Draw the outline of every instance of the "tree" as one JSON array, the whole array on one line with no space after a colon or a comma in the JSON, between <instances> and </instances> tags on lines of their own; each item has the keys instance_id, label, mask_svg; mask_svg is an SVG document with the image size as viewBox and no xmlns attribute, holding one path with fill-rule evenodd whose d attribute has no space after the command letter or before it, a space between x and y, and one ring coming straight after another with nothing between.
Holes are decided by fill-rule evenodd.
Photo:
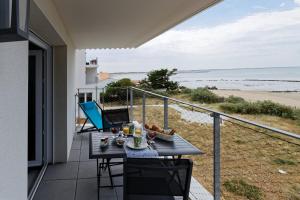
<instances>
[{"instance_id":1,"label":"tree","mask_svg":"<svg viewBox=\"0 0 300 200\"><path fill-rule=\"evenodd\" d=\"M123 78L115 82L109 83L106 87L106 89L104 93L101 93L101 97L102 95L105 101L119 101L126 100L127 96L127 92L126 88L131 86L135 86L135 85L131 80L127 78Z\"/></svg>"},{"instance_id":2,"label":"tree","mask_svg":"<svg viewBox=\"0 0 300 200\"><path fill-rule=\"evenodd\" d=\"M178 89L179 85L178 82L174 81L170 81L170 77L175 74L176 74L177 69L167 70L169 69L162 69L158 70L155 70L151 71L147 74L147 78L141 81L141 83L140 83L143 88L152 89L165 89L168 91L174 90Z\"/></svg>"}]
</instances>

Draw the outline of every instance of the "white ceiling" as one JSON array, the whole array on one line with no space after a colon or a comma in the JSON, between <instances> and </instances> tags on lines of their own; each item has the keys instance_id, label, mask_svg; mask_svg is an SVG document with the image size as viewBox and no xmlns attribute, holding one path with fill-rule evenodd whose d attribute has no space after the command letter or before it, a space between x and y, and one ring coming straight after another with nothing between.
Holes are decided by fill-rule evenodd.
<instances>
[{"instance_id":1,"label":"white ceiling","mask_svg":"<svg viewBox=\"0 0 300 200\"><path fill-rule=\"evenodd\" d=\"M54 3L64 24L76 47L81 49L92 48L130 48L137 47L188 18L214 4L221 0L53 0Z\"/></svg>"}]
</instances>

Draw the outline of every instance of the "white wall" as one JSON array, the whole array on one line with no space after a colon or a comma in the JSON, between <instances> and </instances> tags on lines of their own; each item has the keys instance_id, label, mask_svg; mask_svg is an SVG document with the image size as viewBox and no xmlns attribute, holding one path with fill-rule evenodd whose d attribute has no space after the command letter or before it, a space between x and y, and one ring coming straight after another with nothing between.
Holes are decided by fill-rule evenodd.
<instances>
[{"instance_id":1,"label":"white wall","mask_svg":"<svg viewBox=\"0 0 300 200\"><path fill-rule=\"evenodd\" d=\"M97 82L98 77L97 76L97 68L86 68L85 76L86 78L86 84L96 84Z\"/></svg>"},{"instance_id":2,"label":"white wall","mask_svg":"<svg viewBox=\"0 0 300 200\"><path fill-rule=\"evenodd\" d=\"M75 131L75 96L76 92L75 83L75 49L70 43L67 47L67 147L68 157L69 155L73 139L73 134Z\"/></svg>"},{"instance_id":3,"label":"white wall","mask_svg":"<svg viewBox=\"0 0 300 200\"><path fill-rule=\"evenodd\" d=\"M85 50L76 50L76 54L75 69L75 87L78 88L84 88L85 86L85 66L86 62L85 57Z\"/></svg>"},{"instance_id":4,"label":"white wall","mask_svg":"<svg viewBox=\"0 0 300 200\"><path fill-rule=\"evenodd\" d=\"M75 52L74 48L65 46L55 46L53 49L54 60L53 65L53 97L54 95L53 104L53 112L54 117L53 121L54 139L54 162L66 162L68 158L72 143L73 139L73 134L75 131L75 102L74 98L75 92L75 66Z\"/></svg>"},{"instance_id":5,"label":"white wall","mask_svg":"<svg viewBox=\"0 0 300 200\"><path fill-rule=\"evenodd\" d=\"M28 108L28 41L23 41L19 42L0 43L0 89L1 93L0 104L0 182L0 200L23 200L27 199L27 130Z\"/></svg>"},{"instance_id":6,"label":"white wall","mask_svg":"<svg viewBox=\"0 0 300 200\"><path fill-rule=\"evenodd\" d=\"M65 162L68 156L67 151L67 92L67 60L66 58L67 54L67 50L66 46L57 46L53 48L53 125L54 145L53 143L54 161L57 162Z\"/></svg>"}]
</instances>

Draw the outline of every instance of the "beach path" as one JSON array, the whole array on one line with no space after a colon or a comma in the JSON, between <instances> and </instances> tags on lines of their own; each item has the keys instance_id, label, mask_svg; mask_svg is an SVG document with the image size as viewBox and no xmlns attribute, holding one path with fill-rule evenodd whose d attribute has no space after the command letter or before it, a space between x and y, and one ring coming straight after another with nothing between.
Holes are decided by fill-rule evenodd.
<instances>
[{"instance_id":1,"label":"beach path","mask_svg":"<svg viewBox=\"0 0 300 200\"><path fill-rule=\"evenodd\" d=\"M250 101L254 101L271 100L271 101L290 106L300 108L300 92L275 92L255 91L250 91L230 90L212 90L216 95L227 97L231 95L238 96L243 98L246 100Z\"/></svg>"}]
</instances>

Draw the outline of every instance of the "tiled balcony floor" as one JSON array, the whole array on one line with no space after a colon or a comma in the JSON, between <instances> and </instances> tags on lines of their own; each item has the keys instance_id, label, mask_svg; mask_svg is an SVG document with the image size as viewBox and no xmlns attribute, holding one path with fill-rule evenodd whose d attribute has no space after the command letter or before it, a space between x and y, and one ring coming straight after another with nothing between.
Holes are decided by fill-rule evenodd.
<instances>
[{"instance_id":1,"label":"tiled balcony floor","mask_svg":"<svg viewBox=\"0 0 300 200\"><path fill-rule=\"evenodd\" d=\"M88 133L80 135L75 134L68 162L54 165L49 165L42 180L33 200L97 200L97 185L96 164L96 160L89 159L88 137ZM114 200L123 199L123 192L122 188L101 188L100 193L100 200L108 200L112 199ZM101 185L108 185L109 181L107 171L101 178ZM121 166L113 166L112 169L114 173L118 173L123 170ZM122 184L122 177L116 177L114 180L115 184Z\"/></svg>"},{"instance_id":2,"label":"tiled balcony floor","mask_svg":"<svg viewBox=\"0 0 300 200\"><path fill-rule=\"evenodd\" d=\"M89 133L84 133L79 135L75 134L74 136L68 163L60 163L53 165L49 165L35 195L34 200L97 200L97 185L96 162L94 159L89 159ZM212 195L193 178L192 179L190 193L190 200L211 200L213 199ZM123 188L119 187L114 188L100 188L100 200L123 200ZM105 171L101 177L101 185L109 185L108 171ZM119 166L112 166L112 172L116 174L120 173L124 170L120 164ZM123 184L122 177L115 177L113 182L117 185Z\"/></svg>"}]
</instances>

